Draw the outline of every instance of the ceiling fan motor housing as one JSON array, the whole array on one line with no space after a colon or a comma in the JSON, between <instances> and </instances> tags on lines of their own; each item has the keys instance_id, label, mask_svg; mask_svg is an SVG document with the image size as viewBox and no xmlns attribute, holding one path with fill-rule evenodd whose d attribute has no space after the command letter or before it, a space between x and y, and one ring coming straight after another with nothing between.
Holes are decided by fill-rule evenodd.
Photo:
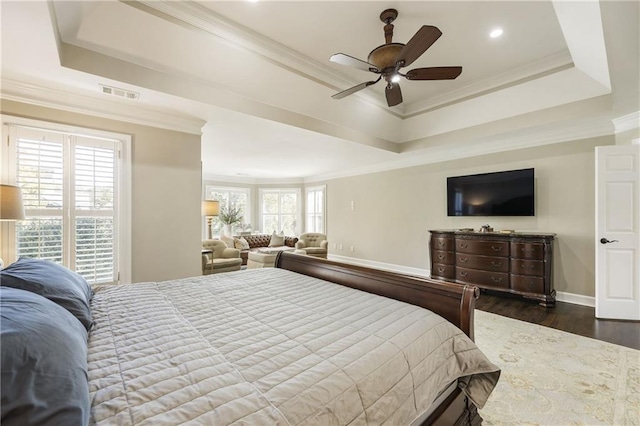
<instances>
[{"instance_id":1,"label":"ceiling fan motor housing","mask_svg":"<svg viewBox=\"0 0 640 426\"><path fill-rule=\"evenodd\" d=\"M391 43L389 44L381 45L372 50L368 56L367 62L368 62L374 65L384 74L395 70L396 64L396 60L405 45L401 43Z\"/></svg>"}]
</instances>

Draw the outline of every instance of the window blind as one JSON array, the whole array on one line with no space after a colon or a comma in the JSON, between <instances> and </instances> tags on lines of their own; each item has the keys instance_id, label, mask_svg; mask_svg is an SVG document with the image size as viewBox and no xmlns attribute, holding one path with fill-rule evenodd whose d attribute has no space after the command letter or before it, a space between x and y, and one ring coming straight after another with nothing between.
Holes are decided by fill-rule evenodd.
<instances>
[{"instance_id":1,"label":"window blind","mask_svg":"<svg viewBox=\"0 0 640 426\"><path fill-rule=\"evenodd\" d=\"M16 245L17 255L23 257L35 257L54 261L75 270L91 283L103 283L116 282L118 274L117 218L118 198L118 141L17 126L15 132L15 182L22 189L26 220L16 223Z\"/></svg>"}]
</instances>

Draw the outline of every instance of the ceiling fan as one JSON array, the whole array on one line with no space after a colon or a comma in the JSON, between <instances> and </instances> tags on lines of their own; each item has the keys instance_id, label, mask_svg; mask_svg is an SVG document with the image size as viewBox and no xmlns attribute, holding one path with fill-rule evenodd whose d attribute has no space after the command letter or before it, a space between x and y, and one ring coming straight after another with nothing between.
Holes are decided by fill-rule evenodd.
<instances>
[{"instance_id":1,"label":"ceiling fan","mask_svg":"<svg viewBox=\"0 0 640 426\"><path fill-rule=\"evenodd\" d=\"M376 80L368 81L332 95L333 99L341 99L376 83L383 78L387 83L385 90L387 102L390 107L402 103L402 94L399 83L401 76L409 80L438 80L455 79L462 73L462 66L432 67L411 69L404 74L400 72L400 68L410 65L428 49L443 34L437 27L423 25L406 45L392 42L394 25L391 23L399 16L396 9L388 9L381 12L380 19L384 24L385 44L377 47L370 52L366 61L341 53L334 54L330 57L330 61L343 65L374 73L380 75Z\"/></svg>"}]
</instances>

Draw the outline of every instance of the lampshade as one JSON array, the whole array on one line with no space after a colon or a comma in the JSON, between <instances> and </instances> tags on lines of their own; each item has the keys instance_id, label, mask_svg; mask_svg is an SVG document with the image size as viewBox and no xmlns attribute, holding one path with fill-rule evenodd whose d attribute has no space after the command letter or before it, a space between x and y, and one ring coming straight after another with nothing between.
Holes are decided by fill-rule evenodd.
<instances>
[{"instance_id":1,"label":"lampshade","mask_svg":"<svg viewBox=\"0 0 640 426\"><path fill-rule=\"evenodd\" d=\"M25 219L25 215L24 210L21 191L20 187L9 185L4 185L0 184L0 220L21 220Z\"/></svg>"},{"instance_id":2,"label":"lampshade","mask_svg":"<svg viewBox=\"0 0 640 426\"><path fill-rule=\"evenodd\" d=\"M208 201L203 201L202 206L202 215L205 216L216 216L219 214L220 208L219 201L211 200L206 200Z\"/></svg>"}]
</instances>

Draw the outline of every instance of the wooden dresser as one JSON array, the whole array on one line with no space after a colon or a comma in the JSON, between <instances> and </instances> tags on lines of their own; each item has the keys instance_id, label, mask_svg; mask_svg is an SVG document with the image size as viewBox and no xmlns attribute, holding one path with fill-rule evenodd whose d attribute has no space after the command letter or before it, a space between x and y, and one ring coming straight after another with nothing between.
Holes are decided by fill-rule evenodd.
<instances>
[{"instance_id":1,"label":"wooden dresser","mask_svg":"<svg viewBox=\"0 0 640 426\"><path fill-rule=\"evenodd\" d=\"M553 287L553 243L555 234L541 233L486 233L450 230L431 230L430 245L431 269L431 277L463 284L471 284L482 288L521 295L526 298L538 300L541 306L550 307L554 306L556 293Z\"/></svg>"}]
</instances>

